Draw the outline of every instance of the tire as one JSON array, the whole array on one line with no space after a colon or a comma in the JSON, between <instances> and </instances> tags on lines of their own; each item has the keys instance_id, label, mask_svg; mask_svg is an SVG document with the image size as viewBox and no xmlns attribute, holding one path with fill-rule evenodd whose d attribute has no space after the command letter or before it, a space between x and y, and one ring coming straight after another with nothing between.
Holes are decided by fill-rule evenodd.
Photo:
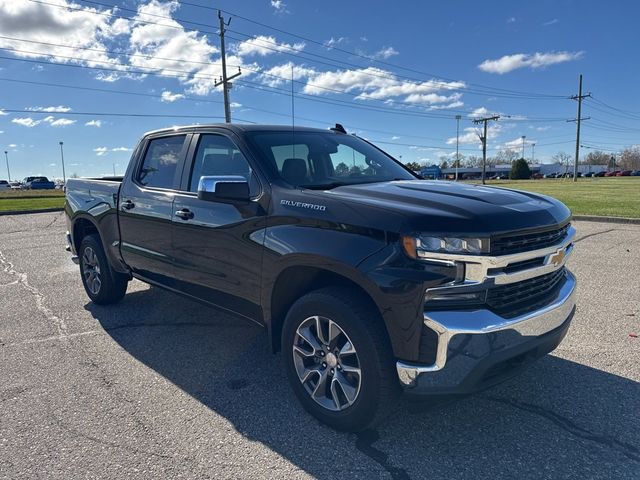
<instances>
[{"instance_id":1,"label":"tire","mask_svg":"<svg viewBox=\"0 0 640 480\"><path fill-rule=\"evenodd\" d=\"M338 430L347 431L360 431L378 424L389 411L399 392L399 388L394 359L386 330L378 312L365 297L355 290L333 287L328 287L307 294L294 303L287 315L282 330L282 348L285 366L290 383L297 397L305 409L318 420Z\"/></svg>"},{"instance_id":2,"label":"tire","mask_svg":"<svg viewBox=\"0 0 640 480\"><path fill-rule=\"evenodd\" d=\"M84 237L81 242L79 252L79 263L82 281L86 292L92 302L102 305L113 304L119 302L125 295L128 283L128 276L113 271L110 266L106 257L102 244L98 235L91 234Z\"/></svg>"}]
</instances>

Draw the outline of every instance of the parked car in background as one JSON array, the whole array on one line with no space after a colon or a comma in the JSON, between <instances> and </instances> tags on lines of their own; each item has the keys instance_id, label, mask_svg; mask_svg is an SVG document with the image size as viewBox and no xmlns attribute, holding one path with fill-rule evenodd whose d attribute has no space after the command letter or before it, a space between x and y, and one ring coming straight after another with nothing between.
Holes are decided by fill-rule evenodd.
<instances>
[{"instance_id":1,"label":"parked car in background","mask_svg":"<svg viewBox=\"0 0 640 480\"><path fill-rule=\"evenodd\" d=\"M632 171L630 170L627 170L619 172L616 176L631 176Z\"/></svg>"},{"instance_id":2,"label":"parked car in background","mask_svg":"<svg viewBox=\"0 0 640 480\"><path fill-rule=\"evenodd\" d=\"M602 171L596 173L595 172L594 177L602 177L606 176L606 173L608 172Z\"/></svg>"},{"instance_id":3,"label":"parked car in background","mask_svg":"<svg viewBox=\"0 0 640 480\"><path fill-rule=\"evenodd\" d=\"M631 174L631 176L640 176L640 170L634 170Z\"/></svg>"},{"instance_id":4,"label":"parked car in background","mask_svg":"<svg viewBox=\"0 0 640 480\"><path fill-rule=\"evenodd\" d=\"M545 177L540 173L534 173L532 176L533 179L541 179Z\"/></svg>"},{"instance_id":5,"label":"parked car in background","mask_svg":"<svg viewBox=\"0 0 640 480\"><path fill-rule=\"evenodd\" d=\"M21 190L22 188L22 183L18 181L11 181L9 183L11 190Z\"/></svg>"},{"instance_id":6,"label":"parked car in background","mask_svg":"<svg viewBox=\"0 0 640 480\"><path fill-rule=\"evenodd\" d=\"M24 179L23 185L23 189L41 190L44 189L55 189L55 184L46 177L42 176L31 176Z\"/></svg>"},{"instance_id":7,"label":"parked car in background","mask_svg":"<svg viewBox=\"0 0 640 480\"><path fill-rule=\"evenodd\" d=\"M596 175L592 172L589 172L584 174L584 177L589 178L593 177L594 176Z\"/></svg>"},{"instance_id":8,"label":"parked car in background","mask_svg":"<svg viewBox=\"0 0 640 480\"><path fill-rule=\"evenodd\" d=\"M605 177L607 177L618 176L616 175L620 172L618 171L613 171L605 173Z\"/></svg>"},{"instance_id":9,"label":"parked car in background","mask_svg":"<svg viewBox=\"0 0 640 480\"><path fill-rule=\"evenodd\" d=\"M56 180L55 183L55 188L58 189L63 190L65 185L64 181L60 180Z\"/></svg>"},{"instance_id":10,"label":"parked car in background","mask_svg":"<svg viewBox=\"0 0 640 480\"><path fill-rule=\"evenodd\" d=\"M8 181L6 180L0 180L0 190L8 190L10 189L10 185Z\"/></svg>"}]
</instances>

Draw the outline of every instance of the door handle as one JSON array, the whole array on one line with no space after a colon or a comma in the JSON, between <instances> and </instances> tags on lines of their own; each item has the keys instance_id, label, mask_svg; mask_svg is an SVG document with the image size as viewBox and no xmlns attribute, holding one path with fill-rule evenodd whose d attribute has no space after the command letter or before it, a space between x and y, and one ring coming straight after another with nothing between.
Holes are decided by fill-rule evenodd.
<instances>
[{"instance_id":1,"label":"door handle","mask_svg":"<svg viewBox=\"0 0 640 480\"><path fill-rule=\"evenodd\" d=\"M185 208L182 209L175 212L175 216L176 216L184 220L189 220L194 218L194 213L189 210Z\"/></svg>"},{"instance_id":2,"label":"door handle","mask_svg":"<svg viewBox=\"0 0 640 480\"><path fill-rule=\"evenodd\" d=\"M124 200L126 201L122 202L121 207L124 209L129 210L135 207L135 204L130 200Z\"/></svg>"}]
</instances>

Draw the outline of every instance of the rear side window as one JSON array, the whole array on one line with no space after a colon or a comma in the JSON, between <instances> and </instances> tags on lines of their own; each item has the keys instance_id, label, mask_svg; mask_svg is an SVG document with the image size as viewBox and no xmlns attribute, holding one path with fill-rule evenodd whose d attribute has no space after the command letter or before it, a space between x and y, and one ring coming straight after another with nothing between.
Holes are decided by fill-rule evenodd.
<instances>
[{"instance_id":1,"label":"rear side window","mask_svg":"<svg viewBox=\"0 0 640 480\"><path fill-rule=\"evenodd\" d=\"M140 170L137 178L138 182L144 186L162 188L174 188L174 181L178 164L186 135L181 135L169 137L157 138L150 141Z\"/></svg>"}]
</instances>

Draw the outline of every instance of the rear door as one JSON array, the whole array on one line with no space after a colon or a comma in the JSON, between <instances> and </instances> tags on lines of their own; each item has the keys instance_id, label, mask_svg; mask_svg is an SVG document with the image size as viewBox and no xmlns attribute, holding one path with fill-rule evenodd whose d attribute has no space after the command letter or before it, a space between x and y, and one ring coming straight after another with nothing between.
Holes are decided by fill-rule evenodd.
<instances>
[{"instance_id":1,"label":"rear door","mask_svg":"<svg viewBox=\"0 0 640 480\"><path fill-rule=\"evenodd\" d=\"M262 236L260 232L266 227L266 213L256 199L262 194L261 184L249 162L230 137L222 133L203 133L194 136L183 176L182 191L175 195L174 212L188 212L189 215L173 216L173 249L175 257L175 275L181 291L254 319L260 318L260 301L262 250ZM242 204L235 204L201 200L197 199L197 188L200 176L242 175L249 181L251 197L255 200Z\"/></svg>"},{"instance_id":2,"label":"rear door","mask_svg":"<svg viewBox=\"0 0 640 480\"><path fill-rule=\"evenodd\" d=\"M174 198L179 187L184 161L192 135L186 133L170 135L150 136L142 147L141 157L123 183L121 189L119 206L119 218L121 237L121 253L124 260L135 274L153 282L173 287L173 259L171 239L171 226Z\"/></svg>"}]
</instances>

